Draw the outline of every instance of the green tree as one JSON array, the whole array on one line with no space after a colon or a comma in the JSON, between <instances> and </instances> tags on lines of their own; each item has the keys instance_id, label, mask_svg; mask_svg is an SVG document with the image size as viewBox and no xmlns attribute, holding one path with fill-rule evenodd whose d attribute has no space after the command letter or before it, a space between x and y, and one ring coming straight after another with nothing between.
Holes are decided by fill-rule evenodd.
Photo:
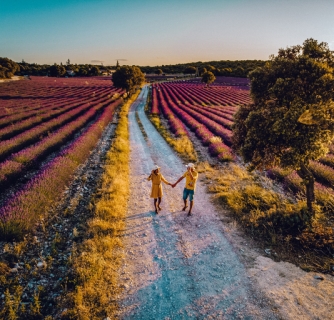
<instances>
[{"instance_id":1,"label":"green tree","mask_svg":"<svg viewBox=\"0 0 334 320\"><path fill-rule=\"evenodd\" d=\"M66 70L64 66L62 65L58 65L55 63L54 65L50 66L49 71L51 77L59 77L63 76L66 72Z\"/></svg>"},{"instance_id":2,"label":"green tree","mask_svg":"<svg viewBox=\"0 0 334 320\"><path fill-rule=\"evenodd\" d=\"M16 73L20 71L20 65L15 62L7 58L1 58L0 56L0 78L10 78Z\"/></svg>"},{"instance_id":3,"label":"green tree","mask_svg":"<svg viewBox=\"0 0 334 320\"><path fill-rule=\"evenodd\" d=\"M232 72L232 69L230 68L223 68L221 69L220 70L220 74L218 75L225 76L231 76Z\"/></svg>"},{"instance_id":4,"label":"green tree","mask_svg":"<svg viewBox=\"0 0 334 320\"><path fill-rule=\"evenodd\" d=\"M196 74L197 68L192 66L187 66L189 67L186 67L183 71L184 74Z\"/></svg>"},{"instance_id":5,"label":"green tree","mask_svg":"<svg viewBox=\"0 0 334 320\"><path fill-rule=\"evenodd\" d=\"M112 77L112 81L114 86L120 88L125 89L128 95L131 94L134 89L139 86L143 83L145 82L145 77L143 73L141 71L139 67L135 66L121 66L113 73Z\"/></svg>"},{"instance_id":6,"label":"green tree","mask_svg":"<svg viewBox=\"0 0 334 320\"><path fill-rule=\"evenodd\" d=\"M163 73L162 69L157 69L155 72L155 74L159 75L163 74Z\"/></svg>"},{"instance_id":7,"label":"green tree","mask_svg":"<svg viewBox=\"0 0 334 320\"><path fill-rule=\"evenodd\" d=\"M216 68L215 67L211 65L207 65L206 68L207 70L213 73L215 72Z\"/></svg>"},{"instance_id":8,"label":"green tree","mask_svg":"<svg viewBox=\"0 0 334 320\"><path fill-rule=\"evenodd\" d=\"M199 75L202 76L206 71L207 73L207 69L205 67L201 67L200 69L199 67Z\"/></svg>"},{"instance_id":9,"label":"green tree","mask_svg":"<svg viewBox=\"0 0 334 320\"><path fill-rule=\"evenodd\" d=\"M242 77L245 75L245 72L244 68L243 68L240 66L238 66L235 70L234 72L235 76Z\"/></svg>"},{"instance_id":10,"label":"green tree","mask_svg":"<svg viewBox=\"0 0 334 320\"><path fill-rule=\"evenodd\" d=\"M89 75L94 76L98 76L100 72L99 68L96 66L92 66L89 71Z\"/></svg>"},{"instance_id":11,"label":"green tree","mask_svg":"<svg viewBox=\"0 0 334 320\"><path fill-rule=\"evenodd\" d=\"M251 163L252 167L260 169L268 168L278 165L283 167L295 169L303 180L306 187L306 193L308 210L313 213L314 193L314 178L309 166L309 162L325 155L328 151L328 146L334 138L334 68L334 54L330 50L327 43L320 43L313 39L307 39L303 44L285 49L280 49L277 56L273 56L264 66L256 69L250 73L251 87L251 93L254 103L250 105L241 107L235 116L234 133L234 147L247 163Z\"/></svg>"},{"instance_id":12,"label":"green tree","mask_svg":"<svg viewBox=\"0 0 334 320\"><path fill-rule=\"evenodd\" d=\"M208 85L214 82L216 78L212 72L208 71L207 71L203 73L202 76L201 82L206 83L204 84Z\"/></svg>"},{"instance_id":13,"label":"green tree","mask_svg":"<svg viewBox=\"0 0 334 320\"><path fill-rule=\"evenodd\" d=\"M80 67L78 71L79 76L87 76L88 74L88 69L84 67Z\"/></svg>"}]
</instances>

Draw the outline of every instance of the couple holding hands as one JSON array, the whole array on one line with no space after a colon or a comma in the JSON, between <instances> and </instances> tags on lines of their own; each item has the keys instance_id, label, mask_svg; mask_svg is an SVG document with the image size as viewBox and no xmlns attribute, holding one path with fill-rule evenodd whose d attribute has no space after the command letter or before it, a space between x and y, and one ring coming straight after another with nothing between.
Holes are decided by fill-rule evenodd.
<instances>
[{"instance_id":1,"label":"couple holding hands","mask_svg":"<svg viewBox=\"0 0 334 320\"><path fill-rule=\"evenodd\" d=\"M185 187L183 193L184 206L182 210L185 211L188 206L187 203L188 196L189 198L190 205L189 209L188 216L192 216L192 210L194 201L193 199L197 180L198 176L198 172L195 171L195 167L193 163L189 163L186 167L187 167L187 171L173 184L169 183L163 176L160 171L160 167L156 165L153 169L150 175L147 179L148 181L152 181L152 185L151 198L154 198L154 204L156 215L161 209L160 204L163 193L162 186L162 182L173 187L174 188L181 180L186 179Z\"/></svg>"}]
</instances>

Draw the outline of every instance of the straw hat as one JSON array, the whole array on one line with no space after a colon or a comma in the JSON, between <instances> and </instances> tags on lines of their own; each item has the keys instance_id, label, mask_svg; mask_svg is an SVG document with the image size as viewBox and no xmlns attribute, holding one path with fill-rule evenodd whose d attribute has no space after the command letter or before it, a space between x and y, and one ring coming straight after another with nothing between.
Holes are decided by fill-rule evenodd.
<instances>
[{"instance_id":1,"label":"straw hat","mask_svg":"<svg viewBox=\"0 0 334 320\"><path fill-rule=\"evenodd\" d=\"M192 163L189 163L185 166L188 168L189 166L189 168L193 168L196 166Z\"/></svg>"}]
</instances>

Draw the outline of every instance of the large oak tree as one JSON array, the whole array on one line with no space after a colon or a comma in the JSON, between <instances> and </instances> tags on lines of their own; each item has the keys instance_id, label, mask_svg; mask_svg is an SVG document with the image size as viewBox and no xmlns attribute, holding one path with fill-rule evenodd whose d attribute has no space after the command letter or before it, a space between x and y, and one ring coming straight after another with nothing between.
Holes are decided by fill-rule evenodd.
<instances>
[{"instance_id":1,"label":"large oak tree","mask_svg":"<svg viewBox=\"0 0 334 320\"><path fill-rule=\"evenodd\" d=\"M117 70L113 73L112 78L113 85L118 88L120 88L125 89L128 95L137 87L138 87L143 83L145 82L145 76L141 71L139 67L135 66L122 66L117 68Z\"/></svg>"},{"instance_id":2,"label":"large oak tree","mask_svg":"<svg viewBox=\"0 0 334 320\"><path fill-rule=\"evenodd\" d=\"M334 54L329 48L327 43L317 41L313 39L307 39L303 44L279 50L277 56L272 56L265 66L256 69L250 73L251 87L251 94L254 104L241 107L235 116L234 133L234 147L246 162L250 163L254 168L263 169L279 165L283 167L295 169L303 180L306 187L307 204L309 211L313 213L314 193L314 178L309 166L309 162L325 155L328 151L328 146L334 138L334 68Z\"/></svg>"},{"instance_id":3,"label":"large oak tree","mask_svg":"<svg viewBox=\"0 0 334 320\"><path fill-rule=\"evenodd\" d=\"M204 84L208 85L214 82L216 78L212 72L211 71L207 71L203 73L202 76L201 82L206 83Z\"/></svg>"}]
</instances>

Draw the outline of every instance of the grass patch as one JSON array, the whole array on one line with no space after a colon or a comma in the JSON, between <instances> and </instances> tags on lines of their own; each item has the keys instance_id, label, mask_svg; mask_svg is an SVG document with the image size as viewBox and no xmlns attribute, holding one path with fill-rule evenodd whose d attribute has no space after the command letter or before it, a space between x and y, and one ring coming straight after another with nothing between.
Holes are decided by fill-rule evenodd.
<instances>
[{"instance_id":1,"label":"grass patch","mask_svg":"<svg viewBox=\"0 0 334 320\"><path fill-rule=\"evenodd\" d=\"M279 258L283 258L296 264L307 270L319 271L334 274L334 242L333 223L329 219L330 215L325 206L316 205L316 212L314 216L308 215L305 197L292 198L282 192L276 192L272 180L249 172L244 168L236 164L230 163L222 168L216 169L211 168L206 164L199 167L199 171L205 172L206 181L210 183L208 188L218 203L229 208L233 217L237 220L251 236L259 240L261 246L272 248L279 252Z\"/></svg>"},{"instance_id":2,"label":"grass patch","mask_svg":"<svg viewBox=\"0 0 334 320\"><path fill-rule=\"evenodd\" d=\"M176 139L161 121L159 116L149 112L152 108L152 90L150 86L149 88L148 95L145 107L145 111L148 118L168 144L173 148L184 161L189 162L197 162L198 160L197 153L194 147L192 142L188 136L181 136ZM146 130L142 127L139 118L136 114L137 121L142 132ZM147 133L143 134L145 139L147 138Z\"/></svg>"},{"instance_id":3,"label":"grass patch","mask_svg":"<svg viewBox=\"0 0 334 320\"><path fill-rule=\"evenodd\" d=\"M141 132L142 132L143 135L146 142L148 139L148 137L143 125L142 122L141 123L137 110L135 114L136 120L137 122Z\"/></svg>"},{"instance_id":4,"label":"grass patch","mask_svg":"<svg viewBox=\"0 0 334 320\"><path fill-rule=\"evenodd\" d=\"M159 116L148 115L148 117L152 123L161 135L166 141L178 154L184 161L189 162L197 162L198 158L197 159L197 154L193 145L191 141L188 136L182 136L178 138L174 138L170 132L161 122Z\"/></svg>"},{"instance_id":5,"label":"grass patch","mask_svg":"<svg viewBox=\"0 0 334 320\"><path fill-rule=\"evenodd\" d=\"M76 291L68 295L68 300L73 304L63 316L69 319L101 319L108 317L114 319L118 306L115 297L120 293L118 271L122 263L123 253L122 249L123 245L121 238L119 237L120 233L125 227L124 219L126 215L129 192L129 159L130 153L128 123L128 112L132 102L139 96L139 91L123 105L119 115L119 122L115 133L116 137L106 156L106 160L99 197L94 204L95 217L88 224L88 238L73 252L73 266L77 279Z\"/></svg>"}]
</instances>

